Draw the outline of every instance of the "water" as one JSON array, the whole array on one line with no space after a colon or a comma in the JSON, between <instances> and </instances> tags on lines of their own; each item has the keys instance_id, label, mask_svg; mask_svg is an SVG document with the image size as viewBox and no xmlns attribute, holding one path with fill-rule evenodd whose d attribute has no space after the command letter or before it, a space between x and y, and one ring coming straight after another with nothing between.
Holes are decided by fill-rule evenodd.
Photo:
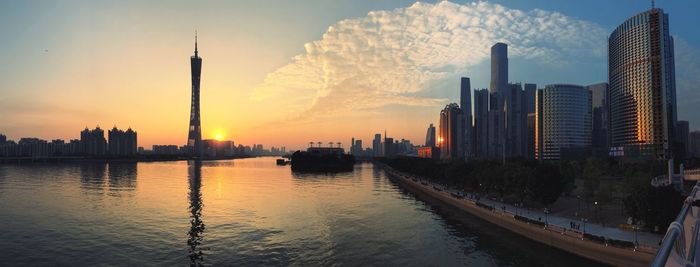
<instances>
[{"instance_id":1,"label":"water","mask_svg":"<svg viewBox=\"0 0 700 267\"><path fill-rule=\"evenodd\" d=\"M0 265L148 265L177 266L194 264L238 266L283 265L469 266L590 266L595 264L583 259L516 236L469 215L420 196L420 199L388 178L383 171L368 163L356 165L354 172L334 175L293 174L287 166L276 166L272 157L227 161L130 163L84 163L0 165Z\"/></svg>"}]
</instances>

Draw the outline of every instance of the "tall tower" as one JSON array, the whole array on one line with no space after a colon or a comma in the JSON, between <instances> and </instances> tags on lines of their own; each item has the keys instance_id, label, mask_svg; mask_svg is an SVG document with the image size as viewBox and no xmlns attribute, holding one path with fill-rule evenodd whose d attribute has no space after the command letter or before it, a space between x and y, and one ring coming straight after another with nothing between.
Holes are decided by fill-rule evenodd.
<instances>
[{"instance_id":1,"label":"tall tower","mask_svg":"<svg viewBox=\"0 0 700 267\"><path fill-rule=\"evenodd\" d=\"M675 137L677 116L673 40L669 32L668 15L656 7L627 19L609 35L609 57L608 55L610 121L611 147L638 147L643 154L662 159L673 158L672 148Z\"/></svg>"},{"instance_id":2,"label":"tall tower","mask_svg":"<svg viewBox=\"0 0 700 267\"><path fill-rule=\"evenodd\" d=\"M462 124L464 136L464 157L469 158L473 156L474 145L473 138L472 116L471 97L471 93L470 78L466 77L461 77L460 96L460 107L463 112L463 120L464 120Z\"/></svg>"},{"instance_id":3,"label":"tall tower","mask_svg":"<svg viewBox=\"0 0 700 267\"><path fill-rule=\"evenodd\" d=\"M490 93L502 93L508 86L508 64L507 49L507 45L501 42L494 44L491 48L491 74Z\"/></svg>"},{"instance_id":4,"label":"tall tower","mask_svg":"<svg viewBox=\"0 0 700 267\"><path fill-rule=\"evenodd\" d=\"M191 100L191 114L190 118L188 140L187 144L192 150L194 156L202 156L201 122L200 119L200 83L202 60L198 55L197 42L197 35L195 30L195 49L194 54L191 58L192 93Z\"/></svg>"}]
</instances>

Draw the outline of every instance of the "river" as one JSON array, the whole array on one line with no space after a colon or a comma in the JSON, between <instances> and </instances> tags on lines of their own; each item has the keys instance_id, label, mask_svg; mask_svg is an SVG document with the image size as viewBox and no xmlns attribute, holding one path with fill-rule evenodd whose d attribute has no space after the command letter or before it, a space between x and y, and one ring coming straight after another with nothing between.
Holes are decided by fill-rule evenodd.
<instances>
[{"instance_id":1,"label":"river","mask_svg":"<svg viewBox=\"0 0 700 267\"><path fill-rule=\"evenodd\" d=\"M388 178L384 171L370 163L357 164L353 172L332 175L292 173L289 166L276 166L274 158L253 158L222 161L123 163L47 163L0 165L0 261L5 265L150 265L167 266L198 265L226 266L349 265L406 266L588 266L596 265L584 259L517 236L463 212L413 194Z\"/></svg>"}]
</instances>

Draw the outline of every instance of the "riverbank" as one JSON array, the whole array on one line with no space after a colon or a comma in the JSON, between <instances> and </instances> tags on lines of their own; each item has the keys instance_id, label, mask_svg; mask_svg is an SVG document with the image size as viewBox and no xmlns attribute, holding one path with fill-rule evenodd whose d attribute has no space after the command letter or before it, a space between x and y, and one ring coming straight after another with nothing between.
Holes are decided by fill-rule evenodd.
<instances>
[{"instance_id":1,"label":"riverbank","mask_svg":"<svg viewBox=\"0 0 700 267\"><path fill-rule=\"evenodd\" d=\"M634 244L628 241L617 240L610 242L604 237L591 234L585 230L571 229L557 225L548 223L546 218L544 223L539 216L538 221L521 214L516 214L496 206L493 202L475 200L479 198L465 196L462 192L453 192L446 188L428 182L408 174L397 171L390 167L380 163L374 163L383 167L387 174L406 187L467 212L496 225L532 240L557 248L582 257L603 263L618 266L647 266L652 260L657 248L646 244L635 248Z\"/></svg>"},{"instance_id":2,"label":"riverbank","mask_svg":"<svg viewBox=\"0 0 700 267\"><path fill-rule=\"evenodd\" d=\"M77 157L48 157L44 158L22 157L0 157L0 164L20 164L43 163L65 163L86 162L109 163L124 163L147 162L161 162L176 161L199 160L222 160L237 159L250 158L253 156L242 156L220 157L206 157L202 158L184 157L174 157L170 156L158 157L146 157L124 158L101 158L81 157L75 156Z\"/></svg>"}]
</instances>

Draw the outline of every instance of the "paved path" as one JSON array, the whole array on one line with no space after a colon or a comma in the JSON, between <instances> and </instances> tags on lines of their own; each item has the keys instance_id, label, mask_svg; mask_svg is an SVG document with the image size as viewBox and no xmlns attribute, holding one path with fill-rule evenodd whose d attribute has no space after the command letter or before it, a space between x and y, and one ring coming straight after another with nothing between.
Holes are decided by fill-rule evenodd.
<instances>
[{"instance_id":1,"label":"paved path","mask_svg":"<svg viewBox=\"0 0 700 267\"><path fill-rule=\"evenodd\" d=\"M551 225L555 225L565 229L570 229L570 223L573 222L580 225L579 230L592 235L601 236L612 239L635 242L635 232L623 230L618 228L608 227L592 223L579 220L572 220L568 218L560 217L542 212L518 207L482 197L477 201L491 206L502 212L505 205L505 212L515 215L526 217L532 220L545 222ZM659 242L663 239L663 235L660 235L648 232L636 232L636 239L639 245L654 248L659 248ZM443 185L433 183L426 179L415 176L413 177L445 191L456 194L465 196L467 199L476 197L476 195L454 189L448 188Z\"/></svg>"}]
</instances>

